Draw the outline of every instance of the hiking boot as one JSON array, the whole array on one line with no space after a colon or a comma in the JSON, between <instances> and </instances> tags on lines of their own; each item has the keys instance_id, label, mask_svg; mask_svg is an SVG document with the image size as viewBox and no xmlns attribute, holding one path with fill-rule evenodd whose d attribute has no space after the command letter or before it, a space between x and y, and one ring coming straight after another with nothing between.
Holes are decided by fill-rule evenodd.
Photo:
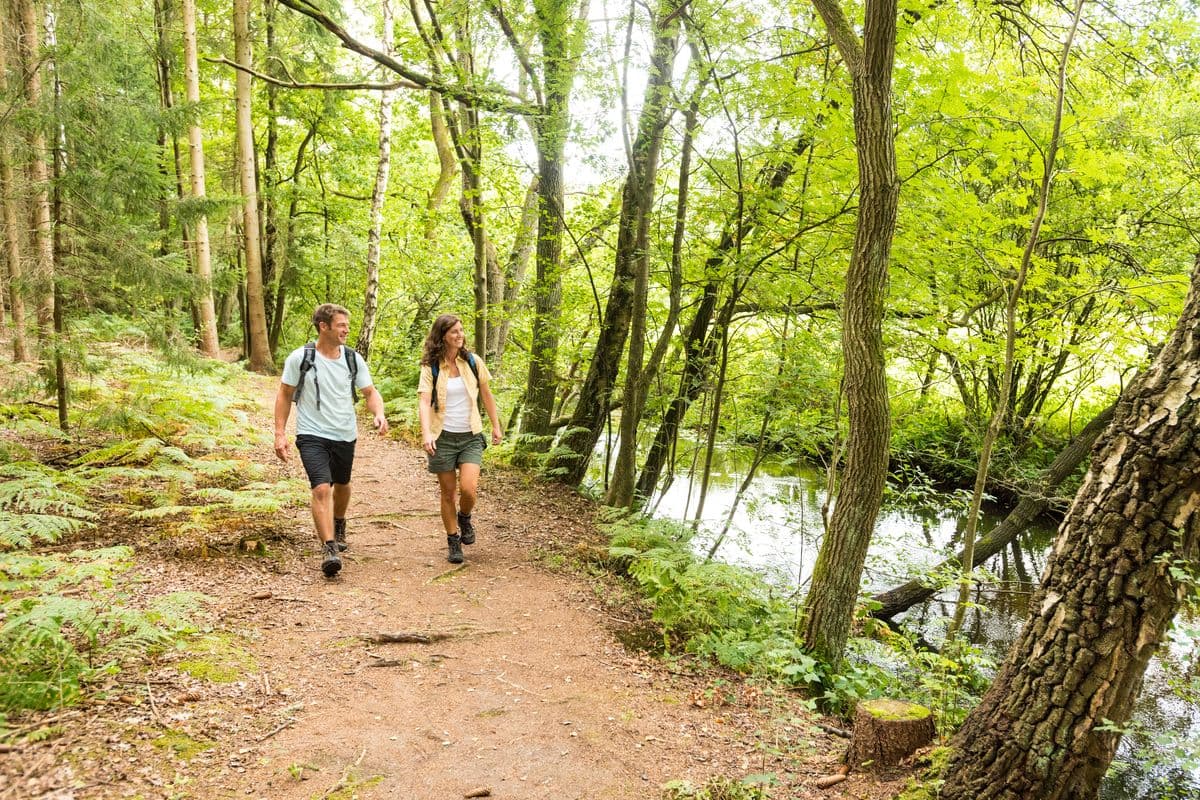
<instances>
[{"instance_id":1,"label":"hiking boot","mask_svg":"<svg viewBox=\"0 0 1200 800\"><path fill-rule=\"evenodd\" d=\"M334 541L336 542L338 551L342 552L348 549L346 534L346 518L335 518L334 522L335 532L335 537Z\"/></svg>"},{"instance_id":2,"label":"hiking boot","mask_svg":"<svg viewBox=\"0 0 1200 800\"><path fill-rule=\"evenodd\" d=\"M321 568L326 578L334 578L338 573L342 566L342 562L338 552L337 542L331 541L322 544L323 557Z\"/></svg>"},{"instance_id":3,"label":"hiking boot","mask_svg":"<svg viewBox=\"0 0 1200 800\"><path fill-rule=\"evenodd\" d=\"M459 534L447 536L448 548L448 562L456 564L463 563L464 557L462 547L462 540Z\"/></svg>"},{"instance_id":4,"label":"hiking boot","mask_svg":"<svg viewBox=\"0 0 1200 800\"><path fill-rule=\"evenodd\" d=\"M476 537L476 533L472 521L471 515L457 512L457 521L460 529L461 541L462 545L471 545L475 543Z\"/></svg>"}]
</instances>

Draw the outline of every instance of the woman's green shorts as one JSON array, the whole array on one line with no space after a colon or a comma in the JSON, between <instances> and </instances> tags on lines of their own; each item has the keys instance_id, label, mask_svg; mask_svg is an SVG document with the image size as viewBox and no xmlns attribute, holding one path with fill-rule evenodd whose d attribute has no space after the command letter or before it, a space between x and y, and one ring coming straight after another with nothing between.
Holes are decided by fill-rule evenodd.
<instances>
[{"instance_id":1,"label":"woman's green shorts","mask_svg":"<svg viewBox=\"0 0 1200 800\"><path fill-rule=\"evenodd\" d=\"M467 463L481 465L483 454L486 444L483 432L478 434L467 432L459 433L444 431L437 437L434 454L427 456L428 472L433 473L453 472L460 464Z\"/></svg>"}]
</instances>

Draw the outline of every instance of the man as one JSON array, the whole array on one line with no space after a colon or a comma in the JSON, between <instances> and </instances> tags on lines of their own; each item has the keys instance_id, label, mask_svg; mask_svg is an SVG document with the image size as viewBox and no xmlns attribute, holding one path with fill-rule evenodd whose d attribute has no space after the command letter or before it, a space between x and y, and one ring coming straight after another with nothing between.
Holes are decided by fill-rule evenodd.
<instances>
[{"instance_id":1,"label":"man","mask_svg":"<svg viewBox=\"0 0 1200 800\"><path fill-rule=\"evenodd\" d=\"M313 320L318 335L315 343L298 348L287 357L274 408L275 454L286 463L291 453L285 430L293 402L297 405L296 444L312 490L312 516L322 549L322 571L327 578L335 578L342 566L340 552L346 549L346 513L351 495L350 482L357 432L355 407L356 389L364 397L379 435L384 437L388 430L381 394L374 388L366 362L351 349L344 346L349 333L349 312L339 305L323 304L314 311Z\"/></svg>"}]
</instances>

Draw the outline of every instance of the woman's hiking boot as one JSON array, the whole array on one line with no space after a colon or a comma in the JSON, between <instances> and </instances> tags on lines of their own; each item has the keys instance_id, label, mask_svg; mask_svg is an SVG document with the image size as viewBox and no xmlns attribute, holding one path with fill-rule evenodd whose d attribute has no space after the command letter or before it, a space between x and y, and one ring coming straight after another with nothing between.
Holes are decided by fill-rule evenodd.
<instances>
[{"instance_id":1,"label":"woman's hiking boot","mask_svg":"<svg viewBox=\"0 0 1200 800\"><path fill-rule=\"evenodd\" d=\"M336 576L342 567L342 562L338 552L338 544L334 541L329 541L322 544L323 558L321 566L322 571L326 578L332 578Z\"/></svg>"},{"instance_id":2,"label":"woman's hiking boot","mask_svg":"<svg viewBox=\"0 0 1200 800\"><path fill-rule=\"evenodd\" d=\"M334 518L335 540L339 553L348 549L346 534L346 518Z\"/></svg>"},{"instance_id":3,"label":"woman's hiking boot","mask_svg":"<svg viewBox=\"0 0 1200 800\"><path fill-rule=\"evenodd\" d=\"M462 537L457 534L447 536L448 548L448 562L456 564L463 563L464 557L462 547Z\"/></svg>"},{"instance_id":4,"label":"woman's hiking boot","mask_svg":"<svg viewBox=\"0 0 1200 800\"><path fill-rule=\"evenodd\" d=\"M460 529L461 543L464 545L471 545L475 543L476 538L476 534L471 515L457 512L457 521Z\"/></svg>"}]
</instances>

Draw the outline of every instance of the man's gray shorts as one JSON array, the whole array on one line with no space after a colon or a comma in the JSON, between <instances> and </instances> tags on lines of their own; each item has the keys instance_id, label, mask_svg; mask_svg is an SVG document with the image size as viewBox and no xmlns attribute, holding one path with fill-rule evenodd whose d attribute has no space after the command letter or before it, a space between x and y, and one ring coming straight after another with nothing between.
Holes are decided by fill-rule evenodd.
<instances>
[{"instance_id":1,"label":"man's gray shorts","mask_svg":"<svg viewBox=\"0 0 1200 800\"><path fill-rule=\"evenodd\" d=\"M444 431L437 437L435 453L427 456L428 472L435 473L453 472L460 464L467 463L481 465L484 450L486 445L483 433L459 433Z\"/></svg>"}]
</instances>

